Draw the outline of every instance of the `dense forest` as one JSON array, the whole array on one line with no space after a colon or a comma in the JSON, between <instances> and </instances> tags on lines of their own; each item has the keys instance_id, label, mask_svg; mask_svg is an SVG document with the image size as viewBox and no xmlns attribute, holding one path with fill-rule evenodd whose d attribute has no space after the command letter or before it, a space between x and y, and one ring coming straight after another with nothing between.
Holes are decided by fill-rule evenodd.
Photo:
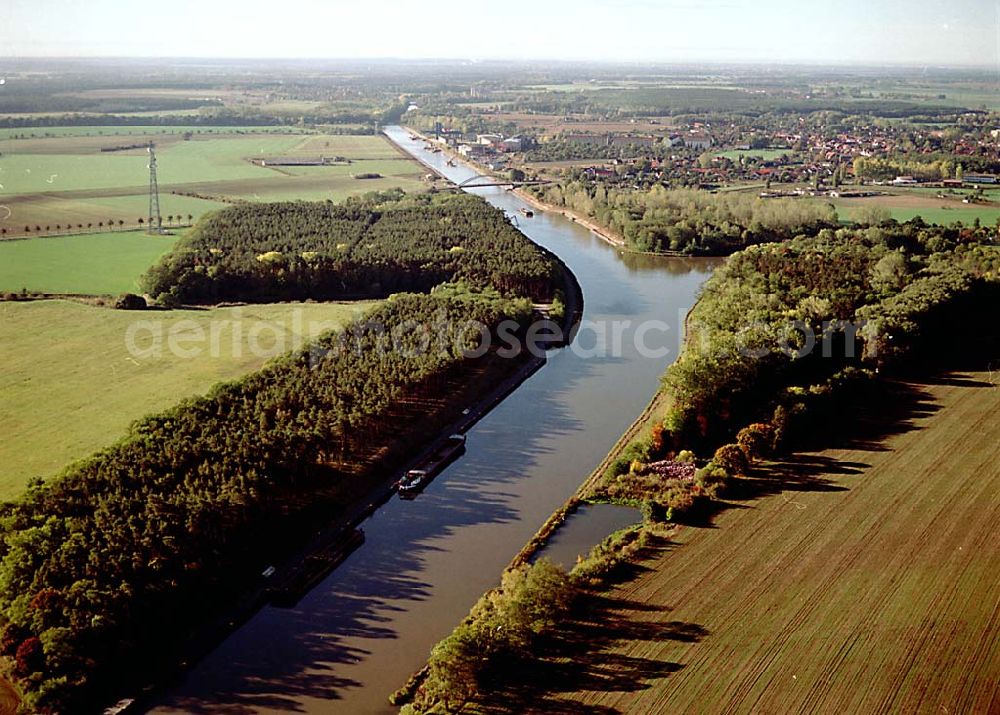
<instances>
[{"instance_id":1,"label":"dense forest","mask_svg":"<svg viewBox=\"0 0 1000 715\"><path fill-rule=\"evenodd\" d=\"M898 369L918 357L927 366L944 349L958 344L951 330L957 319L983 334L964 338L963 347L969 347L976 338L996 334L982 315L995 302L1000 281L1000 246L994 245L995 228L930 227L918 220L863 229L824 230L815 238L799 238L783 244L756 246L731 256L706 284L701 298L689 319L690 338L682 357L667 370L664 383L675 404L665 424L676 440L690 448L718 444L750 421L774 419L779 434L791 416L806 411L809 400L825 390L821 385L859 370ZM837 328L837 321L848 321L849 330Z\"/></svg>"},{"instance_id":2,"label":"dense forest","mask_svg":"<svg viewBox=\"0 0 1000 715\"><path fill-rule=\"evenodd\" d=\"M542 299L551 297L555 265L509 223L502 212L467 194L405 195L399 190L349 200L341 204L304 202L236 205L208 216L147 274L146 286L155 299L170 304L212 303L234 300L258 301L381 297L401 291L423 292L444 281L461 281L477 287L492 286L500 291Z\"/></svg>"},{"instance_id":3,"label":"dense forest","mask_svg":"<svg viewBox=\"0 0 1000 715\"><path fill-rule=\"evenodd\" d=\"M321 203L246 207L217 214L179 254L233 258L225 270L239 270L255 252L337 252L336 242L348 243L355 265L369 267L391 286L425 287L459 275L468 281L440 284L425 294L398 293L343 332L326 335L305 349L273 361L264 370L136 423L121 441L49 480L36 480L23 497L0 506L0 647L32 713L84 712L96 702L151 676L206 620L224 609L271 558L281 558L282 535L356 500L390 464L460 414L454 395L481 391L519 364L491 352L469 355L482 338L466 321L475 321L495 332L502 321L511 320L524 327L532 314L531 298L516 291L551 297L555 272L553 261L475 196L406 199L380 196L336 208ZM464 265L454 246L479 256L495 241L487 266ZM258 297L284 282L250 284ZM404 229L411 227L419 248L408 253ZM236 282L226 284L226 296L241 297ZM245 243L238 240L243 226L250 234Z\"/></svg>"},{"instance_id":4,"label":"dense forest","mask_svg":"<svg viewBox=\"0 0 1000 715\"><path fill-rule=\"evenodd\" d=\"M452 334L429 350L421 350L422 331L381 330L405 323L459 325L471 318L492 327L508 317L525 323L531 309L527 299L503 299L496 291L470 292L466 288L425 295L399 295L339 336L331 336L301 353L282 358L263 371L137 423L120 443L70 468L49 482L37 482L21 500L3 505L0 574L0 608L5 624L1 642L32 707L44 712L79 712L92 687L99 688L151 648L162 652L212 603L232 565L261 549L261 538L273 539L276 532L261 525L278 525L301 508L302 495L336 505L349 480L365 478L368 459L401 437L400 423L419 424L431 415L400 413L400 405L426 400L471 369L462 353L474 335Z\"/></svg>"},{"instance_id":5,"label":"dense forest","mask_svg":"<svg viewBox=\"0 0 1000 715\"><path fill-rule=\"evenodd\" d=\"M646 191L610 189L584 182L570 182L564 185L552 185L535 188L534 193L543 201L575 211L594 219L625 239L629 246L637 250L660 252L673 251L699 255L725 255L753 244L785 240L801 234L812 234L836 224L836 212L828 205L784 199L764 199L744 193L719 193L682 189L671 190L658 185Z\"/></svg>"}]
</instances>

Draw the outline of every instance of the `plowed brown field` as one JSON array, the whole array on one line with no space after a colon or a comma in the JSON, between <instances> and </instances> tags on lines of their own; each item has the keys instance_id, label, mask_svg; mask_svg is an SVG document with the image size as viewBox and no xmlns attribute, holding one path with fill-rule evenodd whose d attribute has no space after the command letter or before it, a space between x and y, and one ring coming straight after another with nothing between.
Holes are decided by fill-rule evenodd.
<instances>
[{"instance_id":1,"label":"plowed brown field","mask_svg":"<svg viewBox=\"0 0 1000 715\"><path fill-rule=\"evenodd\" d=\"M539 666L564 676L551 678L526 704L528 710L585 713L1000 713L1000 391L997 374L953 373L937 381L897 385L897 397L858 419L861 434L833 449L798 455L791 461L770 465L747 484L746 498L735 500L702 524L681 526L640 564L637 576L594 602L594 610L579 620L569 650Z\"/></svg>"}]
</instances>

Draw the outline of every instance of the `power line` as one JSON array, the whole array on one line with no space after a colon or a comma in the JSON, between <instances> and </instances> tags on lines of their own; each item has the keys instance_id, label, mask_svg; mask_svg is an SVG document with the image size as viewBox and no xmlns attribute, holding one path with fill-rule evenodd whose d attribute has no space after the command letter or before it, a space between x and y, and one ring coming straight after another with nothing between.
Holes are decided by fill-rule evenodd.
<instances>
[{"instance_id":1,"label":"power line","mask_svg":"<svg viewBox=\"0 0 1000 715\"><path fill-rule=\"evenodd\" d=\"M159 196L157 174L157 165L153 142L151 141L148 146L150 175L149 186L149 209L148 214L149 226L148 230L150 234L163 234L165 232L162 226L162 217L160 211Z\"/></svg>"}]
</instances>

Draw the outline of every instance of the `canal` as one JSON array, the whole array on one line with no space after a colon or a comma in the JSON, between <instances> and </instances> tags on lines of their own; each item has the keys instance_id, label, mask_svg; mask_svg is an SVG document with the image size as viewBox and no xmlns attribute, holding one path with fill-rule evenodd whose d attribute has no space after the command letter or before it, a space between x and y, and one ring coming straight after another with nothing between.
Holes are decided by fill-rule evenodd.
<instances>
[{"instance_id":1,"label":"canal","mask_svg":"<svg viewBox=\"0 0 1000 715\"><path fill-rule=\"evenodd\" d=\"M547 363L468 432L468 450L411 502L393 498L362 524L367 541L292 609L264 608L201 661L150 711L157 713L348 713L352 714L394 712L386 698L424 663L431 647L456 625L482 593L496 584L502 570L548 516L574 492L649 401L666 366L676 357L683 318L717 261L625 254L557 212L538 212L530 219L518 212L528 204L502 188L470 189L516 218L523 233L561 258L577 277L584 293L584 322L573 346L552 352ZM475 175L467 166L447 167L445 154L429 152L400 127L390 127L389 138L457 183Z\"/></svg>"}]
</instances>

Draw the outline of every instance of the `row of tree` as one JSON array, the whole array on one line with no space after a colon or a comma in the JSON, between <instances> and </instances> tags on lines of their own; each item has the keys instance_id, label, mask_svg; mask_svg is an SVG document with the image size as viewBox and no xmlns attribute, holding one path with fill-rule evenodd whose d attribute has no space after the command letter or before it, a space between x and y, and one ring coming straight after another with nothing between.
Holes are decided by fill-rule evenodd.
<instances>
[{"instance_id":1,"label":"row of tree","mask_svg":"<svg viewBox=\"0 0 1000 715\"><path fill-rule=\"evenodd\" d=\"M584 214L622 236L630 246L638 250L659 252L670 251L706 255L724 255L756 243L786 240L803 233L812 234L836 224L836 212L828 205L791 199L764 199L742 192L714 193L688 189L668 189L660 185L644 190L608 188L584 181L572 181L564 184L536 188L536 193L543 201Z\"/></svg>"},{"instance_id":2,"label":"row of tree","mask_svg":"<svg viewBox=\"0 0 1000 715\"><path fill-rule=\"evenodd\" d=\"M120 230L136 228L142 228L153 223L151 219L145 219L140 216L134 224L122 219L108 219L106 223L102 220L96 223L90 222L86 223L45 225L36 224L32 227L29 223L23 226L23 232L27 234L33 232L37 234L46 233L74 233L91 232L96 228L99 232L106 227L110 230L114 231L116 227ZM168 215L163 217L163 223L168 226L182 226L185 219L183 215ZM0 235L7 235L8 228L0 228ZM189 213L186 218L189 225L193 219L193 216Z\"/></svg>"}]
</instances>

